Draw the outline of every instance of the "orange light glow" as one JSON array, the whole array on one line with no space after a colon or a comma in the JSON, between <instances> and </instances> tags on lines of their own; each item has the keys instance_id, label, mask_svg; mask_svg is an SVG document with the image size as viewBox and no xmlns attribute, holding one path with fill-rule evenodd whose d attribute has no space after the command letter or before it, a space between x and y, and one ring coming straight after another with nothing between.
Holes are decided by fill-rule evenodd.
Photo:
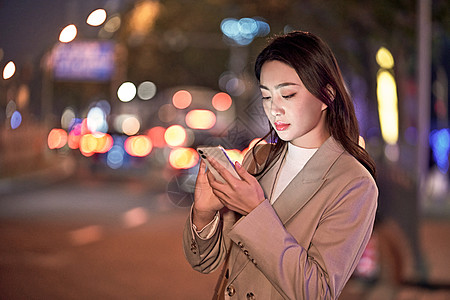
<instances>
[{"instance_id":1,"label":"orange light glow","mask_svg":"<svg viewBox=\"0 0 450 300\"><path fill-rule=\"evenodd\" d=\"M179 109L183 109L188 108L192 101L192 96L188 91L184 90L180 90L173 95L172 101L174 106Z\"/></svg>"},{"instance_id":2,"label":"orange light glow","mask_svg":"<svg viewBox=\"0 0 450 300\"><path fill-rule=\"evenodd\" d=\"M186 131L182 126L178 125L172 125L165 131L164 138L166 142L169 146L176 147L181 145L186 141L186 137L187 135Z\"/></svg>"},{"instance_id":3,"label":"orange light glow","mask_svg":"<svg viewBox=\"0 0 450 300\"><path fill-rule=\"evenodd\" d=\"M86 118L82 120L81 127L81 135L84 135L90 133L92 132L88 129L87 121L87 118Z\"/></svg>"},{"instance_id":4,"label":"orange light glow","mask_svg":"<svg viewBox=\"0 0 450 300\"><path fill-rule=\"evenodd\" d=\"M81 137L79 141L79 148L81 153L85 156L91 156L95 153L105 153L111 149L113 145L113 140L111 136L107 134L101 136L97 136L90 134L86 134Z\"/></svg>"},{"instance_id":5,"label":"orange light glow","mask_svg":"<svg viewBox=\"0 0 450 300\"><path fill-rule=\"evenodd\" d=\"M158 126L150 129L147 134L150 139L151 140L154 147L163 148L166 144L164 138L164 134L166 130L166 129L160 126Z\"/></svg>"},{"instance_id":6,"label":"orange light glow","mask_svg":"<svg viewBox=\"0 0 450 300\"><path fill-rule=\"evenodd\" d=\"M216 117L214 113L212 111L208 110L193 110L186 114L186 115L185 119L186 123L190 128L195 129L203 129L203 130L212 128L215 125L216 121Z\"/></svg>"},{"instance_id":7,"label":"orange light glow","mask_svg":"<svg viewBox=\"0 0 450 300\"><path fill-rule=\"evenodd\" d=\"M237 149L226 149L226 152L229 157L230 158L232 162L239 161L237 162L242 163L243 157L244 157L242 153L242 152Z\"/></svg>"},{"instance_id":8,"label":"orange light glow","mask_svg":"<svg viewBox=\"0 0 450 300\"><path fill-rule=\"evenodd\" d=\"M57 149L61 148L65 146L67 142L67 133L65 130L61 129L54 128L49 132L48 139L48 145L49 149Z\"/></svg>"},{"instance_id":9,"label":"orange light glow","mask_svg":"<svg viewBox=\"0 0 450 300\"><path fill-rule=\"evenodd\" d=\"M219 111L225 111L229 109L231 107L232 103L232 99L227 93L221 92L219 93L217 93L212 99L212 104L215 109Z\"/></svg>"},{"instance_id":10,"label":"orange light glow","mask_svg":"<svg viewBox=\"0 0 450 300\"><path fill-rule=\"evenodd\" d=\"M242 154L242 157L246 157L245 156L249 150L251 150L256 144L260 139L261 138L256 138L252 140L247 148L244 149L241 154ZM267 141L264 140L259 143L259 144L264 145L262 144L267 144Z\"/></svg>"},{"instance_id":11,"label":"orange light glow","mask_svg":"<svg viewBox=\"0 0 450 300\"><path fill-rule=\"evenodd\" d=\"M363 137L361 136L359 136L359 143L358 141L359 146L360 146L365 149L365 141Z\"/></svg>"},{"instance_id":12,"label":"orange light glow","mask_svg":"<svg viewBox=\"0 0 450 300\"><path fill-rule=\"evenodd\" d=\"M172 150L169 156L169 162L172 167L176 169L188 169L193 167L198 163L199 157L197 153L194 149L190 148L178 148Z\"/></svg>"},{"instance_id":13,"label":"orange light glow","mask_svg":"<svg viewBox=\"0 0 450 300\"><path fill-rule=\"evenodd\" d=\"M95 137L97 138L97 146L95 150L95 152L100 153L105 153L109 151L112 147L114 142L112 136L108 134L105 134L99 137Z\"/></svg>"},{"instance_id":14,"label":"orange light glow","mask_svg":"<svg viewBox=\"0 0 450 300\"><path fill-rule=\"evenodd\" d=\"M83 135L80 140L79 147L80 151L83 155L88 157L93 155L97 146L97 138L91 134L85 134L87 135Z\"/></svg>"},{"instance_id":15,"label":"orange light glow","mask_svg":"<svg viewBox=\"0 0 450 300\"><path fill-rule=\"evenodd\" d=\"M133 136L126 139L124 144L125 150L129 155L139 157L144 157L146 156L152 151L153 147L152 143L148 137L143 135L138 135L140 136Z\"/></svg>"},{"instance_id":16,"label":"orange light glow","mask_svg":"<svg viewBox=\"0 0 450 300\"><path fill-rule=\"evenodd\" d=\"M81 137L78 133L77 135L73 130L69 133L68 140L68 145L70 149L78 149Z\"/></svg>"}]
</instances>

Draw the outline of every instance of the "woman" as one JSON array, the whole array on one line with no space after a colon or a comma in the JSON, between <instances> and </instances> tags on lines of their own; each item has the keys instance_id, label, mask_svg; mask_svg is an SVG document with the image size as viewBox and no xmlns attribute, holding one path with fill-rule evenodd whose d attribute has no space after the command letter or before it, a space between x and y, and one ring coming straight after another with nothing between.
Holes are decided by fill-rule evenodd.
<instances>
[{"instance_id":1,"label":"woman","mask_svg":"<svg viewBox=\"0 0 450 300\"><path fill-rule=\"evenodd\" d=\"M187 259L194 269L207 274L224 263L224 272L216 289L216 297L228 299L336 299L354 270L371 235L377 204L378 191L374 180L375 172L374 164L364 149L358 146L359 132L353 106L335 58L328 46L318 37L306 32L294 32L274 39L259 55L256 61L255 72L260 85L264 109L272 127L266 138L271 137L275 144L257 145L245 158L242 166L236 162L236 168L241 180L235 178L211 158L211 163L225 179L225 183L217 181L211 173L205 171L205 164L201 162L197 179L194 203L184 231L184 248Z\"/></svg>"}]
</instances>

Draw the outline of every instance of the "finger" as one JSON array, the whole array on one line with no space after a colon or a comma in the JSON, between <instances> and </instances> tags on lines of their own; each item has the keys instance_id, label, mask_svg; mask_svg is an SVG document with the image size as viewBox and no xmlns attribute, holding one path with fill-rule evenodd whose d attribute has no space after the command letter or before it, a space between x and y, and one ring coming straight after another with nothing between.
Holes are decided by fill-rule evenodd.
<instances>
[{"instance_id":1,"label":"finger","mask_svg":"<svg viewBox=\"0 0 450 300\"><path fill-rule=\"evenodd\" d=\"M208 181L209 181L210 186L212 186L218 183L219 183L211 172L208 170L206 173Z\"/></svg>"},{"instance_id":2,"label":"finger","mask_svg":"<svg viewBox=\"0 0 450 300\"><path fill-rule=\"evenodd\" d=\"M232 185L233 185L234 181L237 180L224 166L211 157L210 157L208 158L207 158L213 168L224 178L226 182Z\"/></svg>"},{"instance_id":3,"label":"finger","mask_svg":"<svg viewBox=\"0 0 450 300\"><path fill-rule=\"evenodd\" d=\"M237 160L235 163L235 168L239 176L245 181L249 183L251 181L255 179L247 170L243 167L242 166Z\"/></svg>"},{"instance_id":4,"label":"finger","mask_svg":"<svg viewBox=\"0 0 450 300\"><path fill-rule=\"evenodd\" d=\"M198 173L200 174L204 174L206 170L206 164L201 158L200 162L199 171Z\"/></svg>"},{"instance_id":5,"label":"finger","mask_svg":"<svg viewBox=\"0 0 450 300\"><path fill-rule=\"evenodd\" d=\"M247 215L248 213L248 212L231 203L231 199L225 194L218 190L214 190L213 188L213 192L222 204L229 209L238 213L242 215Z\"/></svg>"}]
</instances>

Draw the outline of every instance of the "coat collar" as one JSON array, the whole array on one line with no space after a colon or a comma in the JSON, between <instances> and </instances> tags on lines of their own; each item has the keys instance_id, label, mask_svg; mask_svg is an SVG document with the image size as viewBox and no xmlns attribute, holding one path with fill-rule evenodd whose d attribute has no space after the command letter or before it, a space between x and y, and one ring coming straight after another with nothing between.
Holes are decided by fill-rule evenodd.
<instances>
[{"instance_id":1,"label":"coat collar","mask_svg":"<svg viewBox=\"0 0 450 300\"><path fill-rule=\"evenodd\" d=\"M273 206L283 224L286 224L313 196L326 180L326 175L333 164L336 160L344 151L342 147L333 137L329 137L322 145L306 164L302 170L295 176L282 193L278 197ZM260 183L268 198L269 197L279 169L283 160L280 157L260 179ZM281 157L284 157L288 147L285 147Z\"/></svg>"}]
</instances>

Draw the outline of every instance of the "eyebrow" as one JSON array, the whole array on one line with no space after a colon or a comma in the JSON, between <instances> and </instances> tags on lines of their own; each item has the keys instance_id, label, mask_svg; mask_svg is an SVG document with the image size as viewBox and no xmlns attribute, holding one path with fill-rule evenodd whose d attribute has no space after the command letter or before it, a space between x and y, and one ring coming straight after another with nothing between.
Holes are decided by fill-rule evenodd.
<instances>
[{"instance_id":1,"label":"eyebrow","mask_svg":"<svg viewBox=\"0 0 450 300\"><path fill-rule=\"evenodd\" d=\"M285 83L281 83L275 86L275 89L279 89L283 87L295 85L296 86L298 86L298 84L294 83L287 82ZM263 85L259 85L260 88L262 89L269 90L269 88Z\"/></svg>"}]
</instances>

